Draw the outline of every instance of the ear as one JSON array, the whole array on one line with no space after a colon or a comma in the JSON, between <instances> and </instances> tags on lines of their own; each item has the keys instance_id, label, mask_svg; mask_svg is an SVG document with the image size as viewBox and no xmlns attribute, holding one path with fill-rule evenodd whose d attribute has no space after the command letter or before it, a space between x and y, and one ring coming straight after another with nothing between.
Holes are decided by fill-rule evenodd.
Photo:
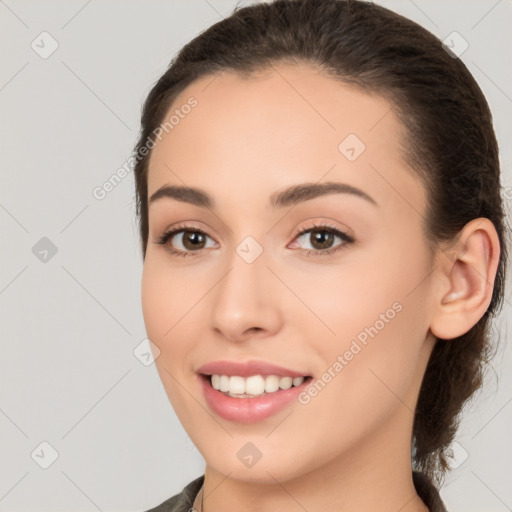
<instances>
[{"instance_id":1,"label":"ear","mask_svg":"<svg viewBox=\"0 0 512 512\"><path fill-rule=\"evenodd\" d=\"M486 311L491 301L500 254L500 247L498 235L492 222L486 218L477 218L467 223L457 236L455 247L441 251L435 273L438 278L438 284L434 298L433 313L430 329L435 336L442 339L452 339L467 333L482 317Z\"/></svg>"}]
</instances>

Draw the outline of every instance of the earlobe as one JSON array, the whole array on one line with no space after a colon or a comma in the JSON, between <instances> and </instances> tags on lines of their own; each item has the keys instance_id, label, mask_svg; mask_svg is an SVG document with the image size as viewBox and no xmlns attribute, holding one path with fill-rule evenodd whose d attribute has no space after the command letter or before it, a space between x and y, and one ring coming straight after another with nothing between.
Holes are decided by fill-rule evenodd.
<instances>
[{"instance_id":1,"label":"earlobe","mask_svg":"<svg viewBox=\"0 0 512 512\"><path fill-rule=\"evenodd\" d=\"M452 339L467 333L482 317L488 308L491 301L500 253L499 239L495 227L488 218L479 218L471 220L460 232L456 249L450 251L450 256L444 252L439 253L439 262L436 271L440 284L436 292L433 317L430 328L434 335L442 339Z\"/></svg>"}]
</instances>

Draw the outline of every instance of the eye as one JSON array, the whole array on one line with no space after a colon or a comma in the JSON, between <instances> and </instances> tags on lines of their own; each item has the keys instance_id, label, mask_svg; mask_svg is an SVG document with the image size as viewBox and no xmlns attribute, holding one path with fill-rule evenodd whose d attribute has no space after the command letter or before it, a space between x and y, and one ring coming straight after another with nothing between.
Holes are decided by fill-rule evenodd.
<instances>
[{"instance_id":1,"label":"eye","mask_svg":"<svg viewBox=\"0 0 512 512\"><path fill-rule=\"evenodd\" d=\"M333 227L325 225L316 225L302 230L296 235L295 240L301 240L312 245L313 249L308 251L308 257L310 254L321 255L329 255L356 241L350 235ZM333 247L332 245L336 238L340 239L343 242Z\"/></svg>"},{"instance_id":2,"label":"eye","mask_svg":"<svg viewBox=\"0 0 512 512\"><path fill-rule=\"evenodd\" d=\"M208 238L212 239L203 231L192 226L180 226L164 233L155 243L160 245L167 246L167 250L172 254L183 256L191 255L195 252L199 252L203 249L208 248L205 244ZM174 248L172 242L175 239L179 249Z\"/></svg>"},{"instance_id":3,"label":"eye","mask_svg":"<svg viewBox=\"0 0 512 512\"><path fill-rule=\"evenodd\" d=\"M164 233L155 243L159 245L164 245L171 254L184 257L189 255L194 257L198 253L207 248L207 239L212 240L213 244L208 247L217 247L218 244L209 237L205 232L198 228L191 226L179 226ZM314 249L307 249L307 255L329 255L356 241L350 235L331 226L323 225L316 225L302 230L294 237L294 242L303 239L302 242L311 243ZM331 246L337 237L342 242L337 245ZM178 244L178 248L174 247Z\"/></svg>"}]
</instances>

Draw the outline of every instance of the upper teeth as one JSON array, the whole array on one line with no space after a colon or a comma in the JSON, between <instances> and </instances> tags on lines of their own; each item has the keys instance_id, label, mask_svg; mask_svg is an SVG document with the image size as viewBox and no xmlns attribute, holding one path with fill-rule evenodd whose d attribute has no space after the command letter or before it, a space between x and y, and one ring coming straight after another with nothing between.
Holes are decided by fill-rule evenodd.
<instances>
[{"instance_id":1,"label":"upper teeth","mask_svg":"<svg viewBox=\"0 0 512 512\"><path fill-rule=\"evenodd\" d=\"M295 386L299 386L304 381L304 377L280 377L276 375L271 375L264 377L260 375L256 375L245 378L238 376L231 376L215 374L211 376L211 383L214 389L227 393L231 396L247 395L254 396L258 396L267 393L271 393L281 389L285 390Z\"/></svg>"}]
</instances>

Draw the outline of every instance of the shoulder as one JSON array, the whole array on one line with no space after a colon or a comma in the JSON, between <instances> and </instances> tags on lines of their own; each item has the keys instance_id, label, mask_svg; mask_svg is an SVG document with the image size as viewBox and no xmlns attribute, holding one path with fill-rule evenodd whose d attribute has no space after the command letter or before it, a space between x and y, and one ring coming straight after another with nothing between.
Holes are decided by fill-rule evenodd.
<instances>
[{"instance_id":1,"label":"shoulder","mask_svg":"<svg viewBox=\"0 0 512 512\"><path fill-rule=\"evenodd\" d=\"M429 509L430 512L448 512L441 498L438 490L426 475L417 471L413 471L413 482L417 493L422 500Z\"/></svg>"},{"instance_id":2,"label":"shoulder","mask_svg":"<svg viewBox=\"0 0 512 512\"><path fill-rule=\"evenodd\" d=\"M144 512L189 512L193 505L194 500L202 485L204 480L204 475L202 475L186 485L181 492L169 498L165 501L153 508Z\"/></svg>"}]
</instances>

